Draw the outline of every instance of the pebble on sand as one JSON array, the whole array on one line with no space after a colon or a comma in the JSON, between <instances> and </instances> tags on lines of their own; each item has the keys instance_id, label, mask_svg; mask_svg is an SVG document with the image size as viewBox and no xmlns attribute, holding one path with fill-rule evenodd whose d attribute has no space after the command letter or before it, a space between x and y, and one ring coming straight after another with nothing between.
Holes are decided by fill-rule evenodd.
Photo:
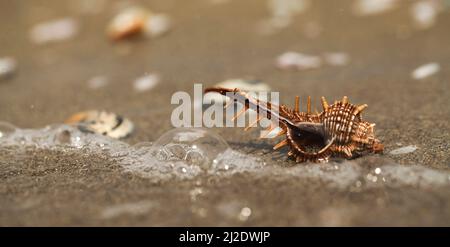
<instances>
[{"instance_id":1,"label":"pebble on sand","mask_svg":"<svg viewBox=\"0 0 450 247\"><path fill-rule=\"evenodd\" d=\"M440 71L440 65L437 63L427 63L417 68L411 73L411 77L414 79L418 80L426 78L435 74Z\"/></svg>"},{"instance_id":2,"label":"pebble on sand","mask_svg":"<svg viewBox=\"0 0 450 247\"><path fill-rule=\"evenodd\" d=\"M77 34L79 29L79 23L75 19L68 17L60 19L54 20L41 23L38 24L33 27L30 33L30 37L33 43L38 44L42 44L61 41L67 40L71 38Z\"/></svg>"},{"instance_id":3,"label":"pebble on sand","mask_svg":"<svg viewBox=\"0 0 450 247\"><path fill-rule=\"evenodd\" d=\"M395 155L405 154L413 152L417 149L417 146L413 145L409 145L411 146L407 146L399 148L396 149L391 151L390 154Z\"/></svg>"},{"instance_id":4,"label":"pebble on sand","mask_svg":"<svg viewBox=\"0 0 450 247\"><path fill-rule=\"evenodd\" d=\"M15 72L17 68L17 62L14 58L10 57L4 57L0 58L0 80L8 78L12 76Z\"/></svg>"},{"instance_id":5,"label":"pebble on sand","mask_svg":"<svg viewBox=\"0 0 450 247\"><path fill-rule=\"evenodd\" d=\"M139 92L147 91L152 89L153 88L159 83L160 79L159 75L155 74L145 74L147 75L137 78L134 82L134 89Z\"/></svg>"}]
</instances>

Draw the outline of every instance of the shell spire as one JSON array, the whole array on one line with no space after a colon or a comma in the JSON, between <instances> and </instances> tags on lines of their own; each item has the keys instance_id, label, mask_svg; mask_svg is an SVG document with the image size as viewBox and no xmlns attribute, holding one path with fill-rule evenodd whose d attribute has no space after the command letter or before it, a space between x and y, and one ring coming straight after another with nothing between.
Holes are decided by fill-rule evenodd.
<instances>
[{"instance_id":1,"label":"shell spire","mask_svg":"<svg viewBox=\"0 0 450 247\"><path fill-rule=\"evenodd\" d=\"M362 104L364 105L361 105L357 107L356 108L354 112L355 115L360 113L369 106L366 104Z\"/></svg>"},{"instance_id":2,"label":"shell spire","mask_svg":"<svg viewBox=\"0 0 450 247\"><path fill-rule=\"evenodd\" d=\"M322 96L321 99L322 106L324 111L326 111L329 107L329 105L324 96Z\"/></svg>"}]
</instances>

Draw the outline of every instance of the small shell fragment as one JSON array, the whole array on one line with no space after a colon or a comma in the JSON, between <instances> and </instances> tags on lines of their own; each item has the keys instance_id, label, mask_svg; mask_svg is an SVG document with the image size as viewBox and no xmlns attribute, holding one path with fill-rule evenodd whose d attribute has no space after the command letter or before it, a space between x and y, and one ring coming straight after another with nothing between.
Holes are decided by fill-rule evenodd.
<instances>
[{"instance_id":1,"label":"small shell fragment","mask_svg":"<svg viewBox=\"0 0 450 247\"><path fill-rule=\"evenodd\" d=\"M296 52L285 52L277 58L276 62L276 66L281 69L289 69L294 68L300 70L312 69L319 68L322 64L322 59L318 56L316 56L308 55Z\"/></svg>"},{"instance_id":2,"label":"small shell fragment","mask_svg":"<svg viewBox=\"0 0 450 247\"><path fill-rule=\"evenodd\" d=\"M414 79L418 80L426 78L435 74L440 71L440 65L437 63L427 63L429 64L425 64L417 68L411 73L411 77Z\"/></svg>"},{"instance_id":3,"label":"small shell fragment","mask_svg":"<svg viewBox=\"0 0 450 247\"><path fill-rule=\"evenodd\" d=\"M164 14L155 14L148 10L141 7L127 7L114 17L107 29L107 33L112 40L118 40L122 39L139 34L143 33L150 37L156 37L161 35L166 32L170 29L170 20L168 16Z\"/></svg>"},{"instance_id":4,"label":"small shell fragment","mask_svg":"<svg viewBox=\"0 0 450 247\"><path fill-rule=\"evenodd\" d=\"M10 57L4 57L0 58L0 80L9 78L10 77L14 74L17 68L17 62L14 58Z\"/></svg>"},{"instance_id":5,"label":"small shell fragment","mask_svg":"<svg viewBox=\"0 0 450 247\"><path fill-rule=\"evenodd\" d=\"M147 74L147 75L137 78L134 82L134 89L139 92L146 91L147 91L153 88L159 83L160 77L156 74Z\"/></svg>"},{"instance_id":6,"label":"small shell fragment","mask_svg":"<svg viewBox=\"0 0 450 247\"><path fill-rule=\"evenodd\" d=\"M38 24L33 27L30 33L30 37L33 43L42 44L61 41L66 40L71 38L77 34L79 29L79 23L73 18L68 17L66 18L49 21Z\"/></svg>"},{"instance_id":7,"label":"small shell fragment","mask_svg":"<svg viewBox=\"0 0 450 247\"><path fill-rule=\"evenodd\" d=\"M411 146L407 146L399 148L396 149L391 151L390 154L395 155L405 154L413 152L417 149L417 146L413 146L415 145Z\"/></svg>"},{"instance_id":8,"label":"small shell fragment","mask_svg":"<svg viewBox=\"0 0 450 247\"><path fill-rule=\"evenodd\" d=\"M435 24L438 13L438 6L435 1L421 1L414 3L412 7L411 8L411 14L413 18L415 27L419 29L426 29L430 28Z\"/></svg>"},{"instance_id":9,"label":"small shell fragment","mask_svg":"<svg viewBox=\"0 0 450 247\"><path fill-rule=\"evenodd\" d=\"M129 120L121 116L116 114L103 111L91 110L77 113L68 118L65 122L67 124L73 124L77 125L80 130L84 132L90 132L100 134L114 138L118 139L123 138L129 136L133 132L134 128L133 123Z\"/></svg>"}]
</instances>

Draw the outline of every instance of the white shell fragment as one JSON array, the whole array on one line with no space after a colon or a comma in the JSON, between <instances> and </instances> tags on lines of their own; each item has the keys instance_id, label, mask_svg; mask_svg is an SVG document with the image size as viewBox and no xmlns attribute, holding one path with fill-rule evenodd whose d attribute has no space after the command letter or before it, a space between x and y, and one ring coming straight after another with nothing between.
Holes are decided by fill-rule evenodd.
<instances>
[{"instance_id":1,"label":"white shell fragment","mask_svg":"<svg viewBox=\"0 0 450 247\"><path fill-rule=\"evenodd\" d=\"M440 65L437 63L427 63L429 64L425 64L417 68L411 73L411 77L414 79L418 80L426 78L435 74L440 71Z\"/></svg>"},{"instance_id":2,"label":"white shell fragment","mask_svg":"<svg viewBox=\"0 0 450 247\"><path fill-rule=\"evenodd\" d=\"M42 44L54 42L63 41L71 38L77 34L79 29L79 23L73 18L68 17L66 18L49 21L38 24L33 27L30 33L30 37L33 43Z\"/></svg>"},{"instance_id":3,"label":"white shell fragment","mask_svg":"<svg viewBox=\"0 0 450 247\"><path fill-rule=\"evenodd\" d=\"M120 13L115 16L107 28L107 32L110 38L114 40L118 40L132 36L138 34L143 33L147 36L151 37L155 37L159 36L163 34L169 30L171 25L170 20L168 16L164 14L155 14L148 10L141 7L134 6L123 9Z\"/></svg>"},{"instance_id":4,"label":"white shell fragment","mask_svg":"<svg viewBox=\"0 0 450 247\"><path fill-rule=\"evenodd\" d=\"M300 70L313 69L318 68L322 65L322 61L321 57L318 56L308 55L296 52L285 52L277 58L276 62L276 66L281 69L290 69L294 68Z\"/></svg>"},{"instance_id":5,"label":"white shell fragment","mask_svg":"<svg viewBox=\"0 0 450 247\"><path fill-rule=\"evenodd\" d=\"M411 14L413 18L415 27L419 29L427 29L431 27L435 24L438 13L438 6L435 1L423 0L425 1L420 1L413 4L411 8Z\"/></svg>"},{"instance_id":6,"label":"white shell fragment","mask_svg":"<svg viewBox=\"0 0 450 247\"><path fill-rule=\"evenodd\" d=\"M134 125L131 121L116 114L103 111L90 110L92 111L79 112L73 115L66 120L65 123L70 124L76 124L81 131L86 132L91 132L107 136L118 139L123 138L128 136L132 133L134 129Z\"/></svg>"},{"instance_id":7,"label":"white shell fragment","mask_svg":"<svg viewBox=\"0 0 450 247\"><path fill-rule=\"evenodd\" d=\"M417 149L417 146L411 145L412 146L408 146L399 148L396 149L391 151L390 154L395 155L405 154L413 152Z\"/></svg>"},{"instance_id":8,"label":"white shell fragment","mask_svg":"<svg viewBox=\"0 0 450 247\"><path fill-rule=\"evenodd\" d=\"M139 92L147 91L153 88L159 83L160 79L160 77L156 74L147 74L147 75L137 78L134 82L134 89Z\"/></svg>"},{"instance_id":9,"label":"white shell fragment","mask_svg":"<svg viewBox=\"0 0 450 247\"><path fill-rule=\"evenodd\" d=\"M105 76L96 76L91 78L87 81L87 83L89 88L94 89L98 89L102 87L105 87L108 83L108 78Z\"/></svg>"},{"instance_id":10,"label":"white shell fragment","mask_svg":"<svg viewBox=\"0 0 450 247\"><path fill-rule=\"evenodd\" d=\"M17 68L17 62L14 58L10 57L3 57L1 58L0 59L0 80L8 78L14 74Z\"/></svg>"},{"instance_id":11,"label":"white shell fragment","mask_svg":"<svg viewBox=\"0 0 450 247\"><path fill-rule=\"evenodd\" d=\"M356 0L352 6L353 14L359 16L377 15L380 14L387 12L395 8L398 1L399 0Z\"/></svg>"}]
</instances>

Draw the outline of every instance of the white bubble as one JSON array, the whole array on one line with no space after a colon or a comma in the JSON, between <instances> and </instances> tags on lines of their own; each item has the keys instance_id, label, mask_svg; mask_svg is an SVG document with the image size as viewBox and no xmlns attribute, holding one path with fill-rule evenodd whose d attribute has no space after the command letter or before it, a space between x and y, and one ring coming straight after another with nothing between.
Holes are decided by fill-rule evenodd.
<instances>
[{"instance_id":1,"label":"white bubble","mask_svg":"<svg viewBox=\"0 0 450 247\"><path fill-rule=\"evenodd\" d=\"M212 166L213 162L219 154L224 153L229 148L227 143L221 137L209 130L200 128L177 128L169 131L162 135L153 145L153 153L159 161L182 161L187 164L201 167L203 169L207 169Z\"/></svg>"},{"instance_id":2,"label":"white bubble","mask_svg":"<svg viewBox=\"0 0 450 247\"><path fill-rule=\"evenodd\" d=\"M143 29L144 34L145 34L151 37L155 37L160 36L170 30L172 25L171 20L168 15L164 14L153 14L147 20L145 24L144 25Z\"/></svg>"}]
</instances>

